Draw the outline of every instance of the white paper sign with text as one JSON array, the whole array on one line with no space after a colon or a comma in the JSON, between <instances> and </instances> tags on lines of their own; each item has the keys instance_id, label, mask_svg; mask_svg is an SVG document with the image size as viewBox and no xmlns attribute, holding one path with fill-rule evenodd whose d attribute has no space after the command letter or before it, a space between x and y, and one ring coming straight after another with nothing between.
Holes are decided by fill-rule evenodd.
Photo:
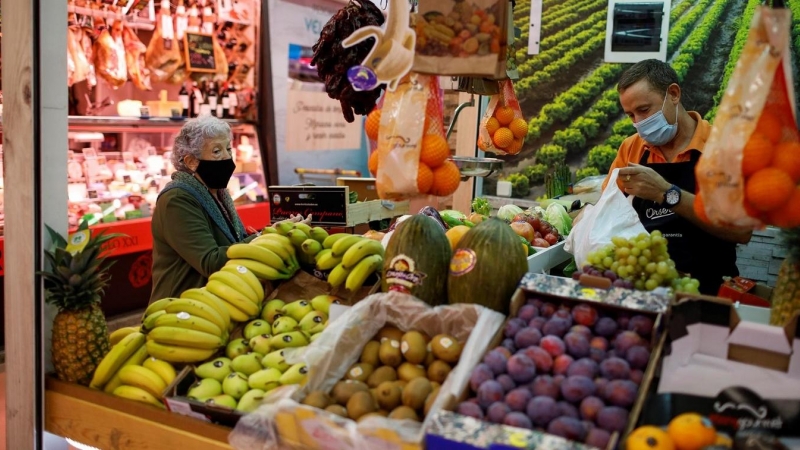
<instances>
[{"instance_id":1,"label":"white paper sign with text","mask_svg":"<svg viewBox=\"0 0 800 450\"><path fill-rule=\"evenodd\" d=\"M357 120L353 123L347 123L342 114L340 103L336 100L330 99L325 92L319 92L295 90L289 90L287 97L286 132L286 150L291 151L332 150L351 150L360 148L362 136L362 123L361 116L357 116Z\"/></svg>"}]
</instances>

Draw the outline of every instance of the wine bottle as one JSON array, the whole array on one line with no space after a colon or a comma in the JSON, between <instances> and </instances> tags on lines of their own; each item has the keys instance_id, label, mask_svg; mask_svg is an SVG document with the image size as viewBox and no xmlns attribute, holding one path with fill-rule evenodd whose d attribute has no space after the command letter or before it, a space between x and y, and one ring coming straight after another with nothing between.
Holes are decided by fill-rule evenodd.
<instances>
[{"instance_id":1,"label":"wine bottle","mask_svg":"<svg viewBox=\"0 0 800 450\"><path fill-rule=\"evenodd\" d=\"M210 109L211 114L217 117L220 117L220 114L218 114L218 94L215 81L211 81L208 85L207 98Z\"/></svg>"},{"instance_id":2,"label":"wine bottle","mask_svg":"<svg viewBox=\"0 0 800 450\"><path fill-rule=\"evenodd\" d=\"M230 118L236 118L238 111L238 99L236 85L232 82L229 86L227 93L228 95L228 104L229 114Z\"/></svg>"},{"instance_id":3,"label":"wine bottle","mask_svg":"<svg viewBox=\"0 0 800 450\"><path fill-rule=\"evenodd\" d=\"M178 94L180 102L182 106L182 117L190 117L190 96L188 90L186 89L186 85L185 83L181 85L180 90Z\"/></svg>"},{"instance_id":4,"label":"wine bottle","mask_svg":"<svg viewBox=\"0 0 800 450\"><path fill-rule=\"evenodd\" d=\"M195 80L192 84L192 106L191 117L197 117L200 113L200 108L203 101L203 96L198 84Z\"/></svg>"},{"instance_id":5,"label":"wine bottle","mask_svg":"<svg viewBox=\"0 0 800 450\"><path fill-rule=\"evenodd\" d=\"M221 92L221 100L220 102L221 114L219 117L227 119L231 118L230 109L230 103L229 86L223 85L220 90Z\"/></svg>"}]
</instances>

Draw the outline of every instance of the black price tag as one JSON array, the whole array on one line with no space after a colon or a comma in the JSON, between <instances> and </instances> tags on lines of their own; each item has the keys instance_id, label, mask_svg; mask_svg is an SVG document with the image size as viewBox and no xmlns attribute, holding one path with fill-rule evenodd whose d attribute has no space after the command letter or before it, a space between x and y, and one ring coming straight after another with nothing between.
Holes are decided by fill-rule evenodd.
<instances>
[{"instance_id":1,"label":"black price tag","mask_svg":"<svg viewBox=\"0 0 800 450\"><path fill-rule=\"evenodd\" d=\"M123 175L123 182L126 183L126 184L131 182L131 176L129 175Z\"/></svg>"},{"instance_id":2,"label":"black price tag","mask_svg":"<svg viewBox=\"0 0 800 450\"><path fill-rule=\"evenodd\" d=\"M185 32L184 37L184 46L187 71L192 72L205 72L212 73L217 71L214 49L214 36L209 34Z\"/></svg>"},{"instance_id":3,"label":"black price tag","mask_svg":"<svg viewBox=\"0 0 800 450\"><path fill-rule=\"evenodd\" d=\"M87 193L88 198L91 199L96 199L98 198L98 194L96 190L88 190Z\"/></svg>"},{"instance_id":4,"label":"black price tag","mask_svg":"<svg viewBox=\"0 0 800 450\"><path fill-rule=\"evenodd\" d=\"M268 196L270 203L270 215L272 222L289 219L291 215L301 214L304 218L312 214L312 225L327 226L347 226L348 190L347 186L269 186L268 191Z\"/></svg>"}]
</instances>

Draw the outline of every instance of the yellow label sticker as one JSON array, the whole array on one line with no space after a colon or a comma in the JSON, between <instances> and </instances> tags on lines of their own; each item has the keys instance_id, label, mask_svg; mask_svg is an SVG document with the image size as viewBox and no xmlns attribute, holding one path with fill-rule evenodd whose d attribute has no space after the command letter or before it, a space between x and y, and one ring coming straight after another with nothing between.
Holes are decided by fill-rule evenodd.
<instances>
[{"instance_id":1,"label":"yellow label sticker","mask_svg":"<svg viewBox=\"0 0 800 450\"><path fill-rule=\"evenodd\" d=\"M508 443L512 446L520 448L525 448L527 445L527 439L525 438L525 434L521 433L513 433L508 436Z\"/></svg>"},{"instance_id":2,"label":"yellow label sticker","mask_svg":"<svg viewBox=\"0 0 800 450\"><path fill-rule=\"evenodd\" d=\"M595 289L589 288L582 288L581 290L581 294L585 297L591 299L596 299L597 297L597 293Z\"/></svg>"},{"instance_id":3,"label":"yellow label sticker","mask_svg":"<svg viewBox=\"0 0 800 450\"><path fill-rule=\"evenodd\" d=\"M68 239L68 243L65 250L74 255L83 250L86 246L90 240L91 234L90 230L86 229L84 230L78 231L69 235Z\"/></svg>"}]
</instances>

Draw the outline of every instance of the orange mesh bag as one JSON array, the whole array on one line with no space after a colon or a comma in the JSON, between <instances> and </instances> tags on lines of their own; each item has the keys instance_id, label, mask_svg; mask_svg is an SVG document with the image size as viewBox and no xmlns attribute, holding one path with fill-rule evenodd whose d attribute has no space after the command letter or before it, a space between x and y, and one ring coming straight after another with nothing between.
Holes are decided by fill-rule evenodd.
<instances>
[{"instance_id":1,"label":"orange mesh bag","mask_svg":"<svg viewBox=\"0 0 800 450\"><path fill-rule=\"evenodd\" d=\"M449 196L457 189L460 182L460 171L450 159L450 150L444 131L442 96L437 77L412 74L393 92L387 92L381 112L380 127L378 138L377 159L374 163L376 171L376 188L381 199L402 200L421 195Z\"/></svg>"},{"instance_id":2,"label":"orange mesh bag","mask_svg":"<svg viewBox=\"0 0 800 450\"><path fill-rule=\"evenodd\" d=\"M382 96L374 108L366 117L364 121L364 130L368 145L368 154L369 152L368 167L369 171L374 178L377 175L378 161L377 145L380 128L381 114L381 110L383 106L383 101L385 97Z\"/></svg>"},{"instance_id":3,"label":"orange mesh bag","mask_svg":"<svg viewBox=\"0 0 800 450\"><path fill-rule=\"evenodd\" d=\"M699 190L695 203L695 210L699 217L712 223L737 227L756 228L772 225L786 228L800 226L800 141L797 130L790 53L790 38L791 16L788 10L759 6L755 12L747 40L721 103L710 135L695 172Z\"/></svg>"},{"instance_id":4,"label":"orange mesh bag","mask_svg":"<svg viewBox=\"0 0 800 450\"><path fill-rule=\"evenodd\" d=\"M478 142L478 148L483 151L505 155L515 155L521 151L528 129L527 123L523 117L519 103L515 94L512 80L499 81L501 90L499 94L492 96L480 124Z\"/></svg>"}]
</instances>

